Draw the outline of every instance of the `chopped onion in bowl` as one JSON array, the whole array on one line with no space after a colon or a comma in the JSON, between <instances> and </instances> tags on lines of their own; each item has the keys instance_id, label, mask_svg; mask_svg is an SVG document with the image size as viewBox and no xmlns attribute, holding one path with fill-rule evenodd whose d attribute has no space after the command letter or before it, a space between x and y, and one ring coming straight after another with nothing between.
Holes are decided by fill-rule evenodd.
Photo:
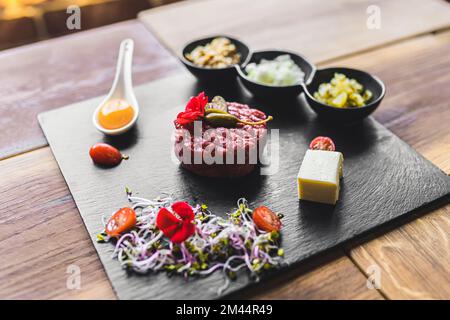
<instances>
[{"instance_id":1,"label":"chopped onion in bowl","mask_svg":"<svg viewBox=\"0 0 450 320\"><path fill-rule=\"evenodd\" d=\"M249 79L256 82L269 85L280 86L286 86L298 84L304 81L305 74L297 64L292 59L288 53L277 57L273 60L262 59L259 64L251 63L246 66L245 70Z\"/></svg>"}]
</instances>

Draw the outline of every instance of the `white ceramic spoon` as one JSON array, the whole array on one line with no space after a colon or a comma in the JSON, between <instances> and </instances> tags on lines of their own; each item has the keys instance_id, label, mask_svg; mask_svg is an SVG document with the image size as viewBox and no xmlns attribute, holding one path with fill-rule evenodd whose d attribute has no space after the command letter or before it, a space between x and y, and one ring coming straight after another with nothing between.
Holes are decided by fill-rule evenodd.
<instances>
[{"instance_id":1,"label":"white ceramic spoon","mask_svg":"<svg viewBox=\"0 0 450 320\"><path fill-rule=\"evenodd\" d=\"M98 130L107 135L119 135L126 132L133 127L137 120L139 113L139 106L133 90L132 81L132 60L134 45L133 39L126 39L121 42L118 59L115 77L112 87L106 98L99 105L94 112L93 117L93 123ZM125 126L115 129L106 129L101 126L98 120L98 114L102 106L112 100L116 100L121 99L126 101L134 108L134 115L132 120Z\"/></svg>"}]
</instances>

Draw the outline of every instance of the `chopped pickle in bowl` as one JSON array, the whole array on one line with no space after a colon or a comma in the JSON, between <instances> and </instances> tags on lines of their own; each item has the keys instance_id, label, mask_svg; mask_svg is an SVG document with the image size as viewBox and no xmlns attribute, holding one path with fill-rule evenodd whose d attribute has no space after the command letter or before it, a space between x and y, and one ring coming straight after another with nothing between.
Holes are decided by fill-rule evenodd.
<instances>
[{"instance_id":1,"label":"chopped pickle in bowl","mask_svg":"<svg viewBox=\"0 0 450 320\"><path fill-rule=\"evenodd\" d=\"M352 107L363 107L372 97L372 91L365 89L357 80L348 78L343 74L339 73L335 73L333 79L328 83L322 83L314 94L314 98L320 102L335 107L343 108Z\"/></svg>"}]
</instances>

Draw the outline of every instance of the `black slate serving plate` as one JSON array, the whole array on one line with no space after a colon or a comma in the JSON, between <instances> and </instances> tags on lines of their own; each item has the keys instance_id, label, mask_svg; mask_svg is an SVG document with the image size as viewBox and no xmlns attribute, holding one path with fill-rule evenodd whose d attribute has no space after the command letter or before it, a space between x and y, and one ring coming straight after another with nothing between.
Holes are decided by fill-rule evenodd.
<instances>
[{"instance_id":1,"label":"black slate serving plate","mask_svg":"<svg viewBox=\"0 0 450 320\"><path fill-rule=\"evenodd\" d=\"M282 245L284 249L286 266L294 267L304 260L408 214L449 194L450 190L450 178L384 127L369 117L356 126L345 128L335 128L320 121L301 99L291 102L289 106L258 104L238 88L201 88L190 75L185 74L136 87L136 94L141 106L141 114L136 128L122 137L108 138L96 131L91 122L92 113L102 98L93 99L41 114L39 120L106 271L119 298L128 299L188 299L219 298L215 290L224 283L222 274L216 273L208 277L186 281L180 277L168 277L164 274L153 274L142 276L125 272L112 257L113 245L96 243L96 234L102 231L101 214L110 213L127 204L124 188L128 186L139 196L152 198L163 192L171 192L177 199L191 201L195 195L215 212L224 212L235 206L235 201L240 197L246 197L252 206L263 204L283 214ZM172 142L173 120L189 98L203 89L210 96L220 93L228 100L246 102L276 117L269 127L279 129L280 164L274 175L262 176L257 171L245 178L237 180L217 180L199 177L185 171L172 161ZM335 207L297 201L296 176L303 156L311 139L318 135L331 136L345 158L345 170L340 199ZM88 155L89 146L101 140L115 145L131 157L115 168L105 169L93 165ZM244 273L223 293L228 294L253 284Z\"/></svg>"}]
</instances>

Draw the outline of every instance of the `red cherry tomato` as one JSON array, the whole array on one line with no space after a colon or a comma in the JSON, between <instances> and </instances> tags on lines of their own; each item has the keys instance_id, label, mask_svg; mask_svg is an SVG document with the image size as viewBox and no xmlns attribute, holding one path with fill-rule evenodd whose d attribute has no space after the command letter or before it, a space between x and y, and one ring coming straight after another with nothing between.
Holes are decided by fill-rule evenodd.
<instances>
[{"instance_id":1,"label":"red cherry tomato","mask_svg":"<svg viewBox=\"0 0 450 320\"><path fill-rule=\"evenodd\" d=\"M331 138L328 137L318 136L311 141L309 148L313 150L320 150L331 151L335 151L335 145Z\"/></svg>"},{"instance_id":2,"label":"red cherry tomato","mask_svg":"<svg viewBox=\"0 0 450 320\"><path fill-rule=\"evenodd\" d=\"M105 231L109 236L113 237L117 237L126 231L130 230L132 228L136 225L136 213L132 208L126 207L117 211L110 219L106 225Z\"/></svg>"},{"instance_id":3,"label":"red cherry tomato","mask_svg":"<svg viewBox=\"0 0 450 320\"><path fill-rule=\"evenodd\" d=\"M105 166L114 166L119 164L124 158L120 151L114 147L105 143L96 143L89 149L89 154L93 161L97 164Z\"/></svg>"},{"instance_id":4,"label":"red cherry tomato","mask_svg":"<svg viewBox=\"0 0 450 320\"><path fill-rule=\"evenodd\" d=\"M264 206L260 206L254 210L252 215L253 219L254 222L259 229L269 232L275 231L279 231L281 228L281 222L278 216L268 208Z\"/></svg>"}]
</instances>

